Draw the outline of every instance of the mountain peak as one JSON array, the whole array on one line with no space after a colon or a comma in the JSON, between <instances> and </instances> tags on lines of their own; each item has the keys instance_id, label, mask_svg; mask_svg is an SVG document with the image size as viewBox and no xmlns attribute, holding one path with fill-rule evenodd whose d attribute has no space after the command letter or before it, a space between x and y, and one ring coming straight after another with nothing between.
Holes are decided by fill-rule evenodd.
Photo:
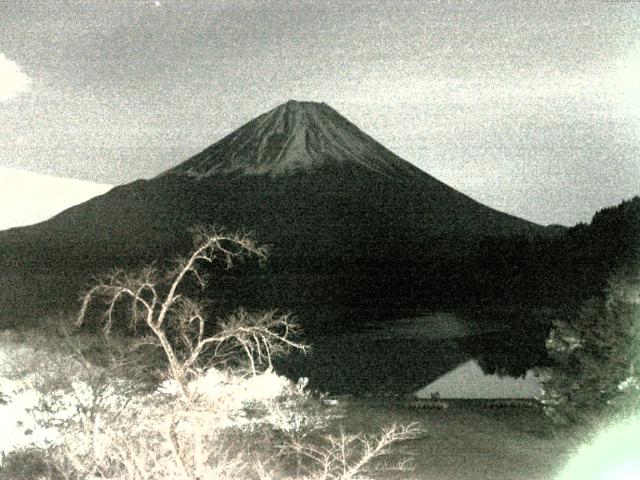
<instances>
[{"instance_id":1,"label":"mountain peak","mask_svg":"<svg viewBox=\"0 0 640 480\"><path fill-rule=\"evenodd\" d=\"M161 175L185 175L198 178L222 174L247 175L284 175L300 171L311 172L321 167L355 165L391 177L425 173L398 157L366 134L327 104L316 102L289 100L252 120L195 156Z\"/></svg>"},{"instance_id":2,"label":"mountain peak","mask_svg":"<svg viewBox=\"0 0 640 480\"><path fill-rule=\"evenodd\" d=\"M274 108L265 114L274 113L309 113L329 110L337 114L336 111L324 102L304 101L291 99Z\"/></svg>"},{"instance_id":3,"label":"mountain peak","mask_svg":"<svg viewBox=\"0 0 640 480\"><path fill-rule=\"evenodd\" d=\"M276 110L281 108L294 109L312 109L317 108L328 107L327 103L321 102L307 101L303 101L291 99L286 102L280 105L273 110Z\"/></svg>"}]
</instances>

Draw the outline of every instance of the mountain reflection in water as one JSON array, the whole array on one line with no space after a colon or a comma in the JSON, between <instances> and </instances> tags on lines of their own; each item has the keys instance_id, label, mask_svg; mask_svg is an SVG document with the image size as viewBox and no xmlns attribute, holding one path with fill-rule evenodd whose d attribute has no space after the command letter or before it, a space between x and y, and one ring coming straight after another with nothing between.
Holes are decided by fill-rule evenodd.
<instances>
[{"instance_id":1,"label":"mountain reflection in water","mask_svg":"<svg viewBox=\"0 0 640 480\"><path fill-rule=\"evenodd\" d=\"M490 323L480 316L437 312L390 322L376 322L357 329L314 337L311 352L306 355L294 355L281 362L280 370L291 377L309 377L311 388L334 394L388 393L409 394L422 389L463 365L468 366L460 372L468 374L474 364L476 377L467 375L464 393L471 398L479 396L486 386L477 374L481 371L492 378L523 377L530 383L531 374L526 375L532 368L546 365L548 361L545 348L545 340L548 334L548 323L533 316L508 322L495 312ZM515 381L512 394L503 396L518 397L517 391L524 387ZM477 389L472 385L477 378ZM502 389L508 388L504 380Z\"/></svg>"},{"instance_id":2,"label":"mountain reflection in water","mask_svg":"<svg viewBox=\"0 0 640 480\"><path fill-rule=\"evenodd\" d=\"M486 374L476 360L469 360L450 372L416 392L417 398L430 398L434 395L444 399L478 399L497 398L501 399L508 398L538 398L542 394L540 380L531 369L523 377L500 376L496 374Z\"/></svg>"}]
</instances>

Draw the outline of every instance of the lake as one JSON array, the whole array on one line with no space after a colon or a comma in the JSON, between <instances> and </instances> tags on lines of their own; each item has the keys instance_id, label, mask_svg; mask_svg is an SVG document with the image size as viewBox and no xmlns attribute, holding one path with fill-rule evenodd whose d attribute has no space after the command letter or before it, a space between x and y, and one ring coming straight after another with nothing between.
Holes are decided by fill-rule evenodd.
<instances>
[{"instance_id":1,"label":"lake","mask_svg":"<svg viewBox=\"0 0 640 480\"><path fill-rule=\"evenodd\" d=\"M333 394L389 393L404 394L419 392L424 396L439 390L441 397L458 398L532 398L540 393L539 384L532 372L533 367L544 365L547 359L544 342L548 332L535 320L502 321L497 315L487 322L484 317L448 312L429 312L424 314L387 322L373 322L335 334L316 335L313 339L311 352L306 355L295 354L279 362L279 369L291 377L309 377L311 388Z\"/></svg>"}]
</instances>

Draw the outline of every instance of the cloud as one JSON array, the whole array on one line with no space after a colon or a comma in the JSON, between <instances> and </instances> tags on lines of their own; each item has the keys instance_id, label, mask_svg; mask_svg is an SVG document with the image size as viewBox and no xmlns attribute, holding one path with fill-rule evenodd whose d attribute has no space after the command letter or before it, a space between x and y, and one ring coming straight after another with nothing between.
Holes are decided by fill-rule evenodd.
<instances>
[{"instance_id":1,"label":"cloud","mask_svg":"<svg viewBox=\"0 0 640 480\"><path fill-rule=\"evenodd\" d=\"M3 207L0 211L0 230L36 223L45 220L70 207L83 202L110 189L110 185L100 184L80 180L56 177L3 167L0 167L0 177L2 181L0 185L0 203Z\"/></svg>"},{"instance_id":2,"label":"cloud","mask_svg":"<svg viewBox=\"0 0 640 480\"><path fill-rule=\"evenodd\" d=\"M0 101L7 101L21 93L28 91L32 82L31 78L21 70L20 66L14 61L7 58L4 54L0 53Z\"/></svg>"}]
</instances>

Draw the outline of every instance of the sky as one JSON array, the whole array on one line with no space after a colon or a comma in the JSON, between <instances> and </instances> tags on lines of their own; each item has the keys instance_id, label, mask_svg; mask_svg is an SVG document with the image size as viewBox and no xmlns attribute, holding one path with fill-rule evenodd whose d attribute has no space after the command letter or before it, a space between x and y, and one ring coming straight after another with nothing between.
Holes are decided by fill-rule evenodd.
<instances>
[{"instance_id":1,"label":"sky","mask_svg":"<svg viewBox=\"0 0 640 480\"><path fill-rule=\"evenodd\" d=\"M98 183L96 189L154 176L190 157L256 116L289 99L324 101L401 157L482 203L542 224L586 222L599 209L640 193L640 0L393 0L308 1L206 0L8 0L0 4L0 167ZM3 187L15 177L0 172Z\"/></svg>"}]
</instances>

